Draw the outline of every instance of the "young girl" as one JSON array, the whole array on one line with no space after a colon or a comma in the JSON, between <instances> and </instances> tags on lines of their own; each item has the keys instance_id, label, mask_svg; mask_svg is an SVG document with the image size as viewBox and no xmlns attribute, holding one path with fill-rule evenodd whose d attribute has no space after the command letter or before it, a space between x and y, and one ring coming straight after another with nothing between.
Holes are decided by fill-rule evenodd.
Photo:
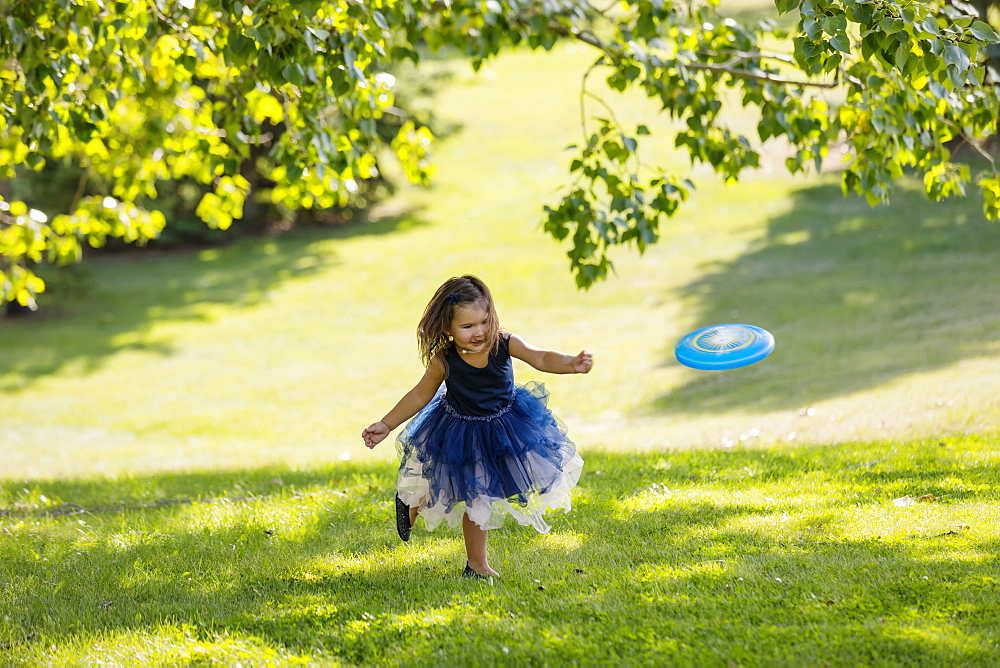
<instances>
[{"instance_id":1,"label":"young girl","mask_svg":"<svg viewBox=\"0 0 1000 668\"><path fill-rule=\"evenodd\" d=\"M580 478L583 462L563 428L546 406L548 394L538 382L518 387L513 381L511 357L519 358L540 371L555 373L588 373L592 367L592 356L584 351L575 356L531 346L517 336L501 331L489 289L475 276L463 276L445 281L428 304L418 327L419 350L427 369L421 379L384 418L365 429L361 436L371 449L402 423L416 415L397 440L401 460L396 501L396 519L399 536L406 542L418 513L431 531L446 519L452 527L462 524L468 560L462 575L478 579L499 575L487 562L488 529L499 527L507 514L545 534L550 528L542 516L547 508L571 509L570 492Z\"/></svg>"}]
</instances>

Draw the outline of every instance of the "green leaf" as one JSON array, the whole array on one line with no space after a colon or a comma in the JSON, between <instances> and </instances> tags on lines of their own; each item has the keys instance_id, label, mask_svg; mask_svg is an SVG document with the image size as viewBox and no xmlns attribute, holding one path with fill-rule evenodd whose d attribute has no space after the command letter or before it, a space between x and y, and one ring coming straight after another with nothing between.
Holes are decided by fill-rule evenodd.
<instances>
[{"instance_id":1,"label":"green leaf","mask_svg":"<svg viewBox=\"0 0 1000 668\"><path fill-rule=\"evenodd\" d=\"M953 86L957 89L962 88L966 83L966 79L963 72L956 67L949 66L947 70L948 77Z\"/></svg>"},{"instance_id":2,"label":"green leaf","mask_svg":"<svg viewBox=\"0 0 1000 668\"><path fill-rule=\"evenodd\" d=\"M961 73L969 68L970 63L970 59L968 55L962 48L955 44L948 42L945 46L945 62L950 66L955 66Z\"/></svg>"},{"instance_id":3,"label":"green leaf","mask_svg":"<svg viewBox=\"0 0 1000 668\"><path fill-rule=\"evenodd\" d=\"M897 68L901 71L907 71L907 63L912 52L908 44L904 43L901 43L895 55L894 61Z\"/></svg>"},{"instance_id":4,"label":"green leaf","mask_svg":"<svg viewBox=\"0 0 1000 668\"><path fill-rule=\"evenodd\" d=\"M849 38L846 34L841 33L831 38L830 43L833 47L839 51L849 54L851 46Z\"/></svg>"},{"instance_id":5,"label":"green leaf","mask_svg":"<svg viewBox=\"0 0 1000 668\"><path fill-rule=\"evenodd\" d=\"M866 61L870 60L875 53L879 50L880 46L877 36L873 33L872 33L862 38L861 49L862 58Z\"/></svg>"},{"instance_id":6,"label":"green leaf","mask_svg":"<svg viewBox=\"0 0 1000 668\"><path fill-rule=\"evenodd\" d=\"M790 12L798 8L800 4L800 0L775 0L775 5L780 15Z\"/></svg>"},{"instance_id":7,"label":"green leaf","mask_svg":"<svg viewBox=\"0 0 1000 668\"><path fill-rule=\"evenodd\" d=\"M983 211L986 218L990 220L996 220L1000 219L1000 177L996 176L989 176L978 181L983 198Z\"/></svg>"},{"instance_id":8,"label":"green leaf","mask_svg":"<svg viewBox=\"0 0 1000 668\"><path fill-rule=\"evenodd\" d=\"M995 43L1000 42L1000 35L988 24L982 21L975 21L970 28L971 33L979 40Z\"/></svg>"}]
</instances>

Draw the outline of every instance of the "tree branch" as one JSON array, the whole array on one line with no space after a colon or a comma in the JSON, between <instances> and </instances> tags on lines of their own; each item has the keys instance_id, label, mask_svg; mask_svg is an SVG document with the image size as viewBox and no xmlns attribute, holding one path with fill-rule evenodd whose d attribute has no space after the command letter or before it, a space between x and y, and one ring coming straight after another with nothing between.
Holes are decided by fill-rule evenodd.
<instances>
[{"instance_id":1,"label":"tree branch","mask_svg":"<svg viewBox=\"0 0 1000 668\"><path fill-rule=\"evenodd\" d=\"M832 89L840 86L847 82L857 84L861 82L842 73L838 67L838 72L841 76L831 82L787 79L767 72L756 72L734 67L749 60L760 59L776 60L788 64L795 64L794 59L786 55L767 52L749 52L733 51L730 61L720 64L697 62L683 63L683 66L689 69L727 74L737 78L761 81L777 84L805 88ZM574 28L570 28L557 22L550 22L549 27L555 33L566 38L573 38L597 49L613 60L621 59L622 53L611 48L594 34ZM730 55L728 52L705 52L706 56Z\"/></svg>"},{"instance_id":2,"label":"tree branch","mask_svg":"<svg viewBox=\"0 0 1000 668\"><path fill-rule=\"evenodd\" d=\"M952 121L948 119L941 119L943 123L956 131L956 136L961 139L963 143L967 145L979 155L988 161L994 174L997 170L995 159L978 144L968 137L962 129Z\"/></svg>"},{"instance_id":3,"label":"tree branch","mask_svg":"<svg viewBox=\"0 0 1000 668\"><path fill-rule=\"evenodd\" d=\"M683 67L694 70L727 74L736 78L753 80L790 86L805 88L829 89L836 88L848 82L858 84L862 83L848 75L830 82L824 82L805 80L796 80L783 78L767 72L755 72L747 70L734 68L728 64L716 64L697 62L683 63ZM736 62L745 62L737 59Z\"/></svg>"}]
</instances>

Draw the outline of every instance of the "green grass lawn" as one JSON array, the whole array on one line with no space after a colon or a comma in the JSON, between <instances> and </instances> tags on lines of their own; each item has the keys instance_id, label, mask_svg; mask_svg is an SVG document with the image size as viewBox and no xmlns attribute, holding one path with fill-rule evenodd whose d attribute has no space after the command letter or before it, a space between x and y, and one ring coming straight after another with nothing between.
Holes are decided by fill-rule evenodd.
<instances>
[{"instance_id":1,"label":"green grass lawn","mask_svg":"<svg viewBox=\"0 0 1000 668\"><path fill-rule=\"evenodd\" d=\"M0 539L0 659L3 663L220 665L313 663L355 665L999 665L1000 569L997 562L1000 504L994 478L1000 455L996 439L965 437L941 440L657 453L592 453L571 514L553 516L554 530L547 536L514 525L492 533L493 563L504 575L491 585L458 578L464 559L459 531L415 532L408 544L399 543L391 523L393 472L381 463L347 463L301 470L269 468L41 483L22 491L18 482L0 487L6 499Z\"/></svg>"},{"instance_id":2,"label":"green grass lawn","mask_svg":"<svg viewBox=\"0 0 1000 668\"><path fill-rule=\"evenodd\" d=\"M580 55L561 51L550 56L515 54L496 62L479 77L465 71L440 95L441 108L464 120L465 128L438 149L439 177L430 191L407 191L386 206L377 221L349 228L243 241L222 249L96 259L85 268L82 296L50 303L37 318L0 322L0 425L8 451L2 474L10 479L275 464L306 466L368 456L357 434L379 416L421 375L413 332L427 298L445 277L474 272L491 284L503 324L533 343L575 351L585 347L595 352L595 371L588 377L547 377L555 407L585 449L712 448L747 436L763 443L826 443L995 431L1000 412L1000 265L995 260L1000 227L986 222L972 200L930 205L912 184L903 184L891 207L874 208L840 194L835 175L793 180L763 171L732 187L705 176L688 207L664 226L662 241L642 257L626 249L616 254L618 276L584 294L575 289L562 248L538 230L542 204L553 202L566 165L562 148L579 134L575 91L553 90L551 80L571 81L587 64ZM761 325L775 334L776 351L765 363L724 374L684 369L673 359L673 344L695 327L734 321ZM646 162L685 166L664 146L650 145ZM626 104L620 115L651 113L647 107ZM519 380L538 379L530 369L518 368Z\"/></svg>"},{"instance_id":3,"label":"green grass lawn","mask_svg":"<svg viewBox=\"0 0 1000 668\"><path fill-rule=\"evenodd\" d=\"M541 206L554 201L569 159L562 148L580 137L576 79L588 64L583 54L560 48L552 55L510 54L475 75L462 68L438 97L442 115L463 127L437 148L438 178L429 191L406 189L360 226L241 241L220 249L95 258L34 317L0 323L0 664L273 663L552 665L767 665L1000 665L998 444L1000 431L1000 227L984 221L974 201L928 204L914 184L903 184L890 207L873 208L841 195L835 174L792 179L765 169L728 188L696 167L699 189L644 257L619 251L616 278L583 294L575 289L562 248L539 231ZM463 556L460 534L442 530L399 545L391 525L395 454L389 442L369 453L358 435L420 377L414 329L427 299L444 278L469 271L491 284L503 325L536 344L596 354L589 376L544 376L518 366L518 381L543 380L587 463L572 514L555 516L550 536L512 526L493 534L493 563L505 576L491 587L459 579ZM690 329L720 322L751 322L774 332L777 350L760 365L725 373L694 372L675 363L672 345ZM622 100L618 114L626 124L644 121L662 134L644 146L644 162L688 170L670 147L669 126L640 101Z\"/></svg>"}]
</instances>

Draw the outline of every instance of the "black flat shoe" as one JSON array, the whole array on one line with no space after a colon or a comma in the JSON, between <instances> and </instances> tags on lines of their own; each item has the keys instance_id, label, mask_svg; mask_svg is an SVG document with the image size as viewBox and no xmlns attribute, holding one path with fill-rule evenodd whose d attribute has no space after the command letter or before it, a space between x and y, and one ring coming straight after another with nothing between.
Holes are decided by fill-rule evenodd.
<instances>
[{"instance_id":1,"label":"black flat shoe","mask_svg":"<svg viewBox=\"0 0 1000 668\"><path fill-rule=\"evenodd\" d=\"M410 519L410 508L400 498L397 493L395 500L396 516L396 526L399 537L405 542L409 539L411 530Z\"/></svg>"},{"instance_id":2,"label":"black flat shoe","mask_svg":"<svg viewBox=\"0 0 1000 668\"><path fill-rule=\"evenodd\" d=\"M490 577L479 573L471 569L467 561L466 566L462 574L462 577L477 580L481 580L485 581L490 579Z\"/></svg>"}]
</instances>

